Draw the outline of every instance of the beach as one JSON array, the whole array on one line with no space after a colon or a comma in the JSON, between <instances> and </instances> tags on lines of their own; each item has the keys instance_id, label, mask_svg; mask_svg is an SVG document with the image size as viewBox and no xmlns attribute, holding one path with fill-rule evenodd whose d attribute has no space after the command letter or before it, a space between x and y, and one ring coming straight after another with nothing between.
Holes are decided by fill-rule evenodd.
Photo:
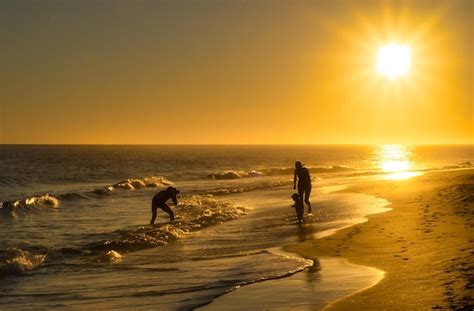
<instances>
[{"instance_id":1,"label":"beach","mask_svg":"<svg viewBox=\"0 0 474 311\"><path fill-rule=\"evenodd\" d=\"M470 305L469 271L470 241L473 171L472 146L416 146L408 148L389 146L78 146L9 146L0 149L0 235L0 300L4 309L31 310L51 308L81 310L85 308L124 310L193 310L320 310L328 307L346 309L423 309ZM302 226L295 224L295 210L292 206L294 158L301 159L311 173L313 216L307 216ZM177 219L170 223L167 213L159 211L155 227L149 226L151 198L171 185L180 190L177 206L171 205Z\"/></svg>"},{"instance_id":2,"label":"beach","mask_svg":"<svg viewBox=\"0 0 474 311\"><path fill-rule=\"evenodd\" d=\"M338 257L347 259L350 263L377 268L385 272L384 278L374 286L350 296L333 302L327 306L329 310L423 310L436 309L473 310L473 259L474 249L473 226L474 188L474 169L432 172L406 180L387 180L366 182L342 191L349 192L360 192L375 195L391 202L392 211L368 216L368 221L339 231L333 235L320 239L314 239L285 247L286 251L295 252L306 258L325 258Z\"/></svg>"},{"instance_id":3,"label":"beach","mask_svg":"<svg viewBox=\"0 0 474 311\"><path fill-rule=\"evenodd\" d=\"M36 1L0 0L2 67L0 101L0 311L73 310L198 311L433 310L474 311L474 39L474 0L324 0L296 1L116 0Z\"/></svg>"}]
</instances>

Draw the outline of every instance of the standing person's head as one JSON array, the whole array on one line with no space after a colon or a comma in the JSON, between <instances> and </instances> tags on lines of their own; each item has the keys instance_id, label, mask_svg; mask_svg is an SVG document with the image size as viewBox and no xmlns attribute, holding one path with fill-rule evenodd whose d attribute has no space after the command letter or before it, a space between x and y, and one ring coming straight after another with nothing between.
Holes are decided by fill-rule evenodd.
<instances>
[{"instance_id":1,"label":"standing person's head","mask_svg":"<svg viewBox=\"0 0 474 311\"><path fill-rule=\"evenodd\" d=\"M303 167L303 165L300 161L296 161L295 164L295 168L299 169Z\"/></svg>"}]
</instances>

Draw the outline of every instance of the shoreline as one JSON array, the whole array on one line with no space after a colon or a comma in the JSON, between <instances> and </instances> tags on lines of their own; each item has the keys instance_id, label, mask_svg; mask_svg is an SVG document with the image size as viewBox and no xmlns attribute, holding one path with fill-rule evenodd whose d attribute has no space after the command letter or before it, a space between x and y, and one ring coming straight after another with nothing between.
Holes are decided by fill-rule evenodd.
<instances>
[{"instance_id":1,"label":"shoreline","mask_svg":"<svg viewBox=\"0 0 474 311\"><path fill-rule=\"evenodd\" d=\"M389 213L382 212L366 215L367 221L359 222L326 232L310 232L311 238L298 243L284 246L280 248L283 252L295 254L306 260L311 260L316 264L295 274L279 279L253 283L220 296L202 309L217 310L221 309L232 310L235 304L253 302L263 308L269 305L274 309L359 310L410 310L443 309L472 310L473 268L468 258L474 254L474 240L470 239L468 230L473 227L472 214L468 211L474 202L474 169L463 169L432 172L404 180L376 180L366 181L335 192L360 193L388 200L390 204ZM310 295L299 297L306 302L298 306L285 306L285 302L293 301L293 297L282 299L282 289L298 292L304 284L303 280L310 269L316 270L321 277L332 278L335 266L338 271L343 271L347 281L351 280L351 270L358 267L372 269L381 273L381 277L367 286L361 286L356 290L324 302L311 300ZM439 227L451 233L441 232L436 236L434 231ZM258 298L272 295L275 299L267 300ZM458 225L464 221L464 230ZM334 266L334 260L341 260ZM353 266L348 270L344 265ZM433 224L438 221L444 225ZM433 206L439 204L438 209Z\"/></svg>"},{"instance_id":2,"label":"shoreline","mask_svg":"<svg viewBox=\"0 0 474 311\"><path fill-rule=\"evenodd\" d=\"M196 310L239 310L243 303L252 309L279 310L292 310L310 307L314 308L323 309L334 301L340 300L372 287L383 279L385 272L374 267L352 263L345 259L332 256L318 258L305 256L297 252L287 250L287 245L267 249L267 251L281 256L286 256L309 262L310 260L311 264L284 275L240 285L225 293L216 297L210 302L197 307ZM354 218L350 223L345 223L341 227L326 229L322 231L316 231L310 226L299 227L299 234L302 241L310 241L316 239L323 239L333 235L338 232L368 222L368 215L374 215L390 211L390 202L372 195L361 194L375 199L380 202L371 204L370 212L358 218ZM308 279L314 279L315 283L311 286L313 291L303 290L307 295L322 294L315 300L313 296L312 302L306 301L301 289L307 287ZM299 288L298 293L301 303L294 303L295 299L294 294L288 296L288 292L293 292L295 287ZM334 190L332 188L324 193L346 192L347 186L341 187L335 186L342 189ZM284 306L290 302L294 302L289 306ZM317 286L317 292L313 292ZM259 291L259 295L254 294Z\"/></svg>"},{"instance_id":3,"label":"shoreline","mask_svg":"<svg viewBox=\"0 0 474 311\"><path fill-rule=\"evenodd\" d=\"M318 310L323 309L332 302L371 287L383 278L384 272L375 268L357 265L350 263L345 259L332 257L318 259L313 266L308 267L296 273L279 278L266 280L253 283L237 288L216 298L208 304L197 308L197 310L225 310L229 311L248 310ZM323 266L325 273L320 273Z\"/></svg>"},{"instance_id":4,"label":"shoreline","mask_svg":"<svg viewBox=\"0 0 474 311\"><path fill-rule=\"evenodd\" d=\"M354 185L343 191L365 193L386 199L392 203L390 213L367 215L368 221L340 230L330 236L283 247L285 251L296 253L306 258L322 258L326 257L345 258L350 263L376 268L386 272L385 277L373 286L329 303L324 309L334 310L363 309L375 310L380 309L402 310L413 309L456 309L467 310L472 307L473 277L471 259L474 252L474 240L469 237L473 226L472 207L474 203L474 169L456 170L457 171L432 172L406 180L386 180L365 182L359 185Z\"/></svg>"}]
</instances>

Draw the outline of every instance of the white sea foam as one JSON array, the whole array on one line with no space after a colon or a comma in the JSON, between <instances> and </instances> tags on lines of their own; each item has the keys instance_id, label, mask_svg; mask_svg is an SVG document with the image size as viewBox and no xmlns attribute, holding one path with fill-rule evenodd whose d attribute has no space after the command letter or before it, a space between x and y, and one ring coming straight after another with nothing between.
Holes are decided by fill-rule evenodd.
<instances>
[{"instance_id":1,"label":"white sea foam","mask_svg":"<svg viewBox=\"0 0 474 311\"><path fill-rule=\"evenodd\" d=\"M170 242L184 237L191 232L207 227L237 218L246 214L246 208L238 205L223 201L217 200L207 195L195 195L183 197L180 201L180 204L175 208L176 218L174 222L162 224L157 224L153 227L149 226L141 226L133 230L117 230L114 234L116 237L99 242L91 244L90 247L93 251L106 252L111 250L123 252L164 245Z\"/></svg>"},{"instance_id":2,"label":"white sea foam","mask_svg":"<svg viewBox=\"0 0 474 311\"><path fill-rule=\"evenodd\" d=\"M272 188L284 186L288 186L293 184L293 180L270 180L266 181L262 181L256 184L231 186L219 188L214 189L207 191L207 194L216 196L223 195L239 193Z\"/></svg>"},{"instance_id":3,"label":"white sea foam","mask_svg":"<svg viewBox=\"0 0 474 311\"><path fill-rule=\"evenodd\" d=\"M2 259L0 259L0 275L5 274L3 275L14 274L16 275L23 274L28 271L33 270L42 265L46 257L46 254L34 254L28 251L17 248L9 248L6 252L6 256Z\"/></svg>"},{"instance_id":4,"label":"white sea foam","mask_svg":"<svg viewBox=\"0 0 474 311\"><path fill-rule=\"evenodd\" d=\"M95 258L95 261L99 263L118 263L122 261L123 257L120 253L114 250L110 250L100 255Z\"/></svg>"}]
</instances>

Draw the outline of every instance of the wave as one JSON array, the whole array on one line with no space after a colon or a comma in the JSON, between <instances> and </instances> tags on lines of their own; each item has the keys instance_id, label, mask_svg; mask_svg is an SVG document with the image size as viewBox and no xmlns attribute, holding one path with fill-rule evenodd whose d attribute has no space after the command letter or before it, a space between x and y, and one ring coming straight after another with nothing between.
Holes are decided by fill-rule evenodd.
<instances>
[{"instance_id":1,"label":"wave","mask_svg":"<svg viewBox=\"0 0 474 311\"><path fill-rule=\"evenodd\" d=\"M437 167L423 168L411 170L408 172L431 172L447 170L464 169L468 169L473 167L473 164L471 162L467 161L459 164L447 165ZM360 171L352 173L350 173L344 176L351 177L367 176L378 175L391 174L394 172L388 172L381 169L376 169L378 170L372 170Z\"/></svg>"},{"instance_id":2,"label":"wave","mask_svg":"<svg viewBox=\"0 0 474 311\"><path fill-rule=\"evenodd\" d=\"M39 247L18 246L10 247L0 251L0 276L9 275L20 275L42 266L47 256L51 257L53 261L64 256L85 257L96 263L119 263L123 258L123 253L159 246L163 246L171 242L185 237L192 232L238 218L247 214L247 209L242 206L223 201L217 200L207 195L182 196L180 204L175 208L176 220L171 223L158 224L154 226L140 226L130 230L117 230L111 233L106 233L107 239L97 242L93 242L77 248L63 248L56 251Z\"/></svg>"},{"instance_id":3,"label":"wave","mask_svg":"<svg viewBox=\"0 0 474 311\"><path fill-rule=\"evenodd\" d=\"M21 214L25 214L26 215L36 211L44 210L48 208L59 208L61 201L70 201L88 199L93 195L112 194L116 189L131 190L135 190L146 187L166 187L173 184L171 181L169 181L162 177L151 176L149 177L130 179L102 188L81 193L75 192L69 192L58 194L52 194L48 193L39 195L33 195L29 197L2 202L0 202L0 214L8 215L14 218Z\"/></svg>"},{"instance_id":4,"label":"wave","mask_svg":"<svg viewBox=\"0 0 474 311\"><path fill-rule=\"evenodd\" d=\"M119 189L124 190L135 190L147 187L165 187L169 186L173 184L172 182L162 177L151 176L151 177L138 178L130 179L125 180L112 185L105 186L105 187L93 190L92 192L96 194L109 194Z\"/></svg>"},{"instance_id":5,"label":"wave","mask_svg":"<svg viewBox=\"0 0 474 311\"><path fill-rule=\"evenodd\" d=\"M239 193L254 191L258 190L274 188L284 186L293 185L293 180L280 180L278 181L268 181L262 182L258 184L241 186L233 187L229 187L213 189L206 192L209 195L216 196L232 194Z\"/></svg>"},{"instance_id":6,"label":"wave","mask_svg":"<svg viewBox=\"0 0 474 311\"><path fill-rule=\"evenodd\" d=\"M95 258L95 261L98 263L118 263L122 261L123 257L119 252L112 250L110 250L105 253L100 255Z\"/></svg>"},{"instance_id":7,"label":"wave","mask_svg":"<svg viewBox=\"0 0 474 311\"><path fill-rule=\"evenodd\" d=\"M32 252L20 249L21 248L8 248L2 255L0 252L0 276L9 275L21 275L28 271L34 270L41 266L46 258L47 254L35 254Z\"/></svg>"},{"instance_id":8,"label":"wave","mask_svg":"<svg viewBox=\"0 0 474 311\"><path fill-rule=\"evenodd\" d=\"M276 176L281 176L288 175L293 176L294 172L294 167L287 167L285 168L271 168L247 171L239 170L230 170L214 173L207 175L208 178L216 180L226 180L255 177ZM365 169L357 169L345 166L335 165L334 166L324 167L308 167L309 172L313 174L339 174L346 173L348 177L364 176L386 174L384 171L377 168ZM435 168L424 169L421 171L430 171L444 169L448 169L469 168L474 165L468 161L459 164L446 166Z\"/></svg>"},{"instance_id":9,"label":"wave","mask_svg":"<svg viewBox=\"0 0 474 311\"><path fill-rule=\"evenodd\" d=\"M208 178L221 180L222 179L235 179L249 177L257 177L264 176L263 172L253 170L251 171L242 171L228 170L230 171L226 171L210 174L209 173Z\"/></svg>"},{"instance_id":10,"label":"wave","mask_svg":"<svg viewBox=\"0 0 474 311\"><path fill-rule=\"evenodd\" d=\"M469 168L473 166L474 165L470 162L469 161L454 165L447 165L441 168L444 169L452 169L465 168Z\"/></svg>"},{"instance_id":11,"label":"wave","mask_svg":"<svg viewBox=\"0 0 474 311\"><path fill-rule=\"evenodd\" d=\"M0 186L5 186L24 185L28 184L29 181L25 178L21 177L5 176L0 176Z\"/></svg>"},{"instance_id":12,"label":"wave","mask_svg":"<svg viewBox=\"0 0 474 311\"><path fill-rule=\"evenodd\" d=\"M353 171L356 169L345 166L341 166L335 165L334 166L322 167L307 167L310 173L316 174L329 173L339 173L351 171ZM294 168L292 167L288 167L286 168L275 168L265 169L261 170L263 174L267 176L284 175L293 175L294 173Z\"/></svg>"},{"instance_id":13,"label":"wave","mask_svg":"<svg viewBox=\"0 0 474 311\"><path fill-rule=\"evenodd\" d=\"M315 260L308 259L301 257L293 256L289 256L279 252L273 252L270 250L265 250L262 252L278 256L289 258L289 259L299 261L301 264L295 268L288 271L284 271L273 275L250 280L237 282L236 284L232 284L232 287L214 296L208 301L199 304L193 307L193 311L201 308L212 303L216 299L222 296L230 293L244 286L262 282L266 281L273 280L281 279L289 277L297 273L308 269L313 270L320 270L319 261Z\"/></svg>"},{"instance_id":14,"label":"wave","mask_svg":"<svg viewBox=\"0 0 474 311\"><path fill-rule=\"evenodd\" d=\"M258 177L267 176L290 175L294 174L294 167L287 167L285 168L271 168L256 170L247 171L237 170L230 170L214 173L207 175L207 177L212 179L219 180L236 179L241 178ZM332 166L328 167L308 167L309 172L314 174L335 173L341 173L345 172L354 171L355 169L344 166Z\"/></svg>"},{"instance_id":15,"label":"wave","mask_svg":"<svg viewBox=\"0 0 474 311\"><path fill-rule=\"evenodd\" d=\"M174 222L155 225L153 228L148 226L141 226L132 230L118 230L112 233L113 237L87 246L93 253L100 252L102 253L112 251L119 252L128 252L148 248L165 245L170 242L180 239L192 232L227 221L235 219L246 214L246 209L241 206L227 202L214 199L210 196L202 195L193 195L186 197L182 197L179 205L175 208L176 218Z\"/></svg>"},{"instance_id":16,"label":"wave","mask_svg":"<svg viewBox=\"0 0 474 311\"><path fill-rule=\"evenodd\" d=\"M45 194L38 196L34 196L18 200L7 201L2 203L0 210L0 212L5 213L15 218L17 217L19 213L24 214L29 214L32 212L38 211L46 209L57 209L60 205L60 201L54 196L50 194Z\"/></svg>"},{"instance_id":17,"label":"wave","mask_svg":"<svg viewBox=\"0 0 474 311\"><path fill-rule=\"evenodd\" d=\"M90 198L86 194L82 193L72 192L68 192L66 193L55 195L60 201L67 201L82 200Z\"/></svg>"}]
</instances>

